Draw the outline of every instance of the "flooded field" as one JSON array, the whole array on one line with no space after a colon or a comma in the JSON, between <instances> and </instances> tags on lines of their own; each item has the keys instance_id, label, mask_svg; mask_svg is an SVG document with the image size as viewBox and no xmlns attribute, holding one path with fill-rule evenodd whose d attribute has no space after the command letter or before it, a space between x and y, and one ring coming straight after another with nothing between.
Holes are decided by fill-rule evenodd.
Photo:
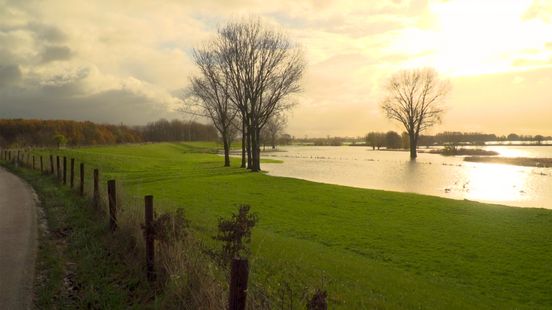
<instances>
[{"instance_id":1,"label":"flooded field","mask_svg":"<svg viewBox=\"0 0 552 310\"><path fill-rule=\"evenodd\" d=\"M349 146L331 147L299 146L282 147L278 152L265 152L264 157L284 160L284 164L264 164L262 168L272 175L299 178L313 181L358 187L425 194L457 199L464 199L523 207L552 208L552 168L539 168L494 164L464 162L462 157L447 157L435 154L420 153L418 159L413 162L409 160L407 152L397 151L375 151L368 147L353 147ZM552 157L552 146L488 146L483 149L496 151L503 157Z\"/></svg>"}]
</instances>

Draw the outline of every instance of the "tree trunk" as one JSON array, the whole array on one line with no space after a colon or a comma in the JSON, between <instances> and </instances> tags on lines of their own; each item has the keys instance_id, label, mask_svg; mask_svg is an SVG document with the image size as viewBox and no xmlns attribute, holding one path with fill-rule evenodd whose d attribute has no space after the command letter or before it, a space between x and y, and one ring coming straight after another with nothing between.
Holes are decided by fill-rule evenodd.
<instances>
[{"instance_id":1,"label":"tree trunk","mask_svg":"<svg viewBox=\"0 0 552 310\"><path fill-rule=\"evenodd\" d=\"M251 125L248 125L247 132L247 147L246 145L247 151L247 167L248 169L252 169L252 130Z\"/></svg>"},{"instance_id":2,"label":"tree trunk","mask_svg":"<svg viewBox=\"0 0 552 310\"><path fill-rule=\"evenodd\" d=\"M241 168L246 168L246 130L245 121L242 121L242 153L241 164Z\"/></svg>"},{"instance_id":3,"label":"tree trunk","mask_svg":"<svg viewBox=\"0 0 552 310\"><path fill-rule=\"evenodd\" d=\"M251 146L250 144L252 154L251 163L251 164L250 168L252 172L257 172L259 171L257 162L258 160L258 154L257 150L259 149L258 130L254 127L257 127L253 123L251 130Z\"/></svg>"},{"instance_id":4,"label":"tree trunk","mask_svg":"<svg viewBox=\"0 0 552 310\"><path fill-rule=\"evenodd\" d=\"M224 163L225 161L224 165L225 167L229 167L230 165L230 159L229 155L230 147L230 143L229 143L227 135L225 135L227 134L223 135L224 153L224 158L225 156Z\"/></svg>"},{"instance_id":5,"label":"tree trunk","mask_svg":"<svg viewBox=\"0 0 552 310\"><path fill-rule=\"evenodd\" d=\"M410 158L413 160L417 158L417 152L416 147L417 149L417 143L416 138L414 133L409 133L410 149Z\"/></svg>"},{"instance_id":6,"label":"tree trunk","mask_svg":"<svg viewBox=\"0 0 552 310\"><path fill-rule=\"evenodd\" d=\"M261 152L260 143L260 130L259 128L255 128L255 133L256 145L254 149L255 151L254 169L251 171L257 172L261 171L260 162L260 156ZM254 127L258 127L257 125Z\"/></svg>"}]
</instances>

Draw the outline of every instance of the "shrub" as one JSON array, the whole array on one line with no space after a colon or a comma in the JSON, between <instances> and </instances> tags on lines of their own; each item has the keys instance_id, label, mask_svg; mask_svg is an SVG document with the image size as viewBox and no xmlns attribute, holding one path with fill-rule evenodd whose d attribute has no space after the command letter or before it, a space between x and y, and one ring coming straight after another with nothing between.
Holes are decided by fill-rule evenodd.
<instances>
[{"instance_id":1,"label":"shrub","mask_svg":"<svg viewBox=\"0 0 552 310\"><path fill-rule=\"evenodd\" d=\"M218 255L223 265L229 265L229 264L233 258L238 257L247 256L248 252L246 245L250 243L251 237L251 231L257 222L257 215L250 213L250 205L239 205L237 213L232 214L231 219L226 220L222 218L219 218L218 227L218 234L214 238L215 240L222 241L223 243L221 251Z\"/></svg>"}]
</instances>

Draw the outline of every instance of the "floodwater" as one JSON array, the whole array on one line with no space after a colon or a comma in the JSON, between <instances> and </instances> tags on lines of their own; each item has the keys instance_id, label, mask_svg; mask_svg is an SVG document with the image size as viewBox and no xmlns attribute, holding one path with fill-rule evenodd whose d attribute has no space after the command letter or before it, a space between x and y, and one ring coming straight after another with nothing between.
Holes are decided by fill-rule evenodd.
<instances>
[{"instance_id":1,"label":"floodwater","mask_svg":"<svg viewBox=\"0 0 552 310\"><path fill-rule=\"evenodd\" d=\"M368 147L341 146L337 147L295 146L280 147L279 152L264 152L263 157L284 160L282 164L263 164L263 168L269 175L291 177L319 182L366 188L405 192L410 192L456 199L463 199L522 207L548 208L552 210L552 168L537 168L508 165L465 162L462 157L447 157L436 154L419 153L417 161L409 161L409 152L397 151L375 151ZM498 151L501 157L552 157L552 146L487 146L483 149Z\"/></svg>"}]
</instances>

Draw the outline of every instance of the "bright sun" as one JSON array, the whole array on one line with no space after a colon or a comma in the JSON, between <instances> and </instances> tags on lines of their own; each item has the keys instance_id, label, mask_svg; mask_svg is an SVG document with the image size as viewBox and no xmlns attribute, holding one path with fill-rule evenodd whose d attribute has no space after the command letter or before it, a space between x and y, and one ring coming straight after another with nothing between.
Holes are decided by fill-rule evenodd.
<instances>
[{"instance_id":1,"label":"bright sun","mask_svg":"<svg viewBox=\"0 0 552 310\"><path fill-rule=\"evenodd\" d=\"M524 15L531 5L531 0L501 1L480 1L459 0L434 3L430 6L430 27L419 29L410 29L404 32L396 41L395 47L419 56L409 62L409 66L432 66L451 76L470 75L511 71L516 61L520 59L531 61L547 60L549 56L545 51L544 44L551 31L544 22L536 20L525 20ZM515 70L523 70L521 66Z\"/></svg>"}]
</instances>

